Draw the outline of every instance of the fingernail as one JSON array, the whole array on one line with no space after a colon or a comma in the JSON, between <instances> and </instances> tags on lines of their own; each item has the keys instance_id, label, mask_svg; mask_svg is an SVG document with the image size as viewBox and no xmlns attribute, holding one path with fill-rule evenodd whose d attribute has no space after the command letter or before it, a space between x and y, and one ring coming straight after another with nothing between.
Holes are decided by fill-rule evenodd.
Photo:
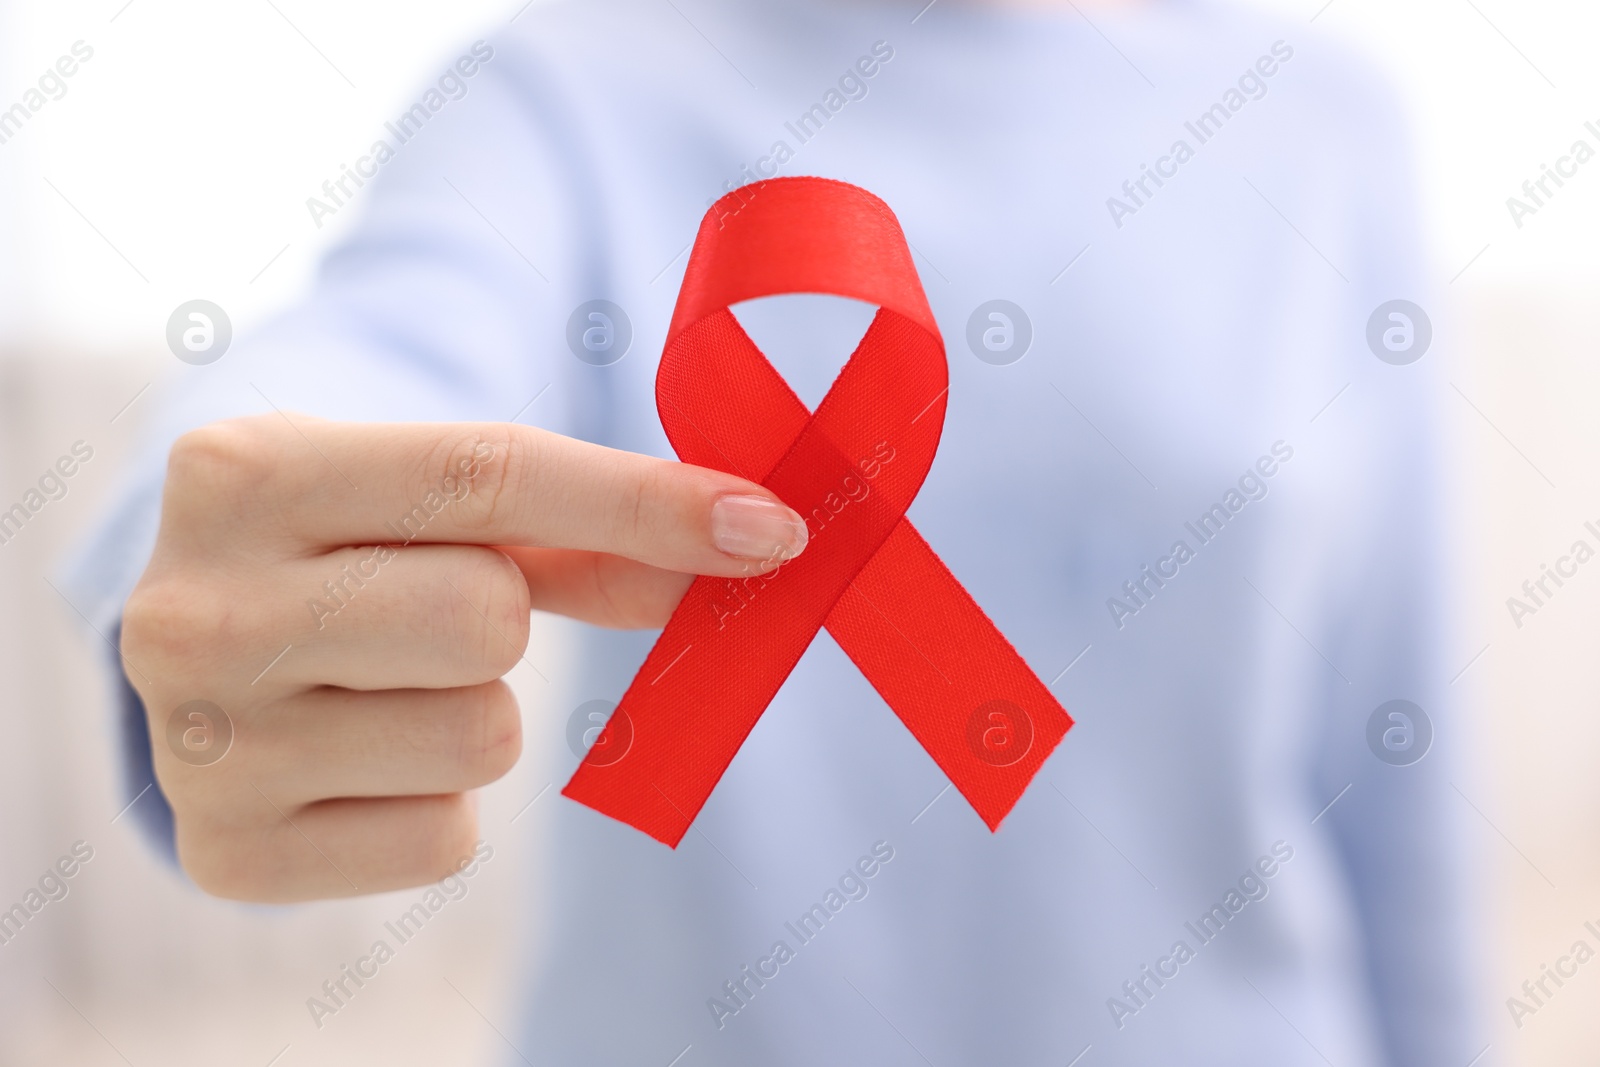
<instances>
[{"instance_id":1,"label":"fingernail","mask_svg":"<svg viewBox=\"0 0 1600 1067\"><path fill-rule=\"evenodd\" d=\"M717 499L713 507L711 526L713 543L721 552L736 557L764 561L793 558L805 547L809 535L804 522L798 514L780 502L764 497L749 495L727 495Z\"/></svg>"}]
</instances>

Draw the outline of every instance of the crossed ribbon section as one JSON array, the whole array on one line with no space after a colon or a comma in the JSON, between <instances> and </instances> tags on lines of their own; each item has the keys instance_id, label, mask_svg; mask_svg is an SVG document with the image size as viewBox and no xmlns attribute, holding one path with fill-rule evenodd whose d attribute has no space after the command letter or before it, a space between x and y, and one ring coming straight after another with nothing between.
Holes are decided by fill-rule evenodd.
<instances>
[{"instance_id":1,"label":"crossed ribbon section","mask_svg":"<svg viewBox=\"0 0 1600 1067\"><path fill-rule=\"evenodd\" d=\"M742 579L696 578L590 752L562 793L676 848L744 741L817 633L824 626L992 831L997 829L1073 721L905 517L937 452L945 415L949 378L943 343L897 220L884 202L858 186L800 176L757 182L721 198L701 221L657 374L657 406L666 432L680 459L760 482L806 519L810 539L802 555ZM744 331L728 308L742 301L784 293L817 293L857 299L879 307L871 325L815 412L808 410Z\"/></svg>"}]
</instances>

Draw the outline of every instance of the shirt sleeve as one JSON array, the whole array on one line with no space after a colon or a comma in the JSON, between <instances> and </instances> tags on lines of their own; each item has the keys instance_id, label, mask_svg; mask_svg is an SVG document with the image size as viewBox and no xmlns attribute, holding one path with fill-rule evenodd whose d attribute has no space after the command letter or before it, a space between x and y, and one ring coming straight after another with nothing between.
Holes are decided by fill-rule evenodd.
<instances>
[{"instance_id":1,"label":"shirt sleeve","mask_svg":"<svg viewBox=\"0 0 1600 1067\"><path fill-rule=\"evenodd\" d=\"M1460 502L1452 489L1453 462L1442 422L1452 395L1444 365L1450 357L1445 306L1426 259L1407 128L1395 114L1395 92L1369 88L1356 108L1348 156L1354 180L1348 205L1350 295L1339 331L1348 391L1310 427L1338 457L1335 484L1323 495L1328 536L1320 548L1322 601L1329 606L1316 639L1337 673L1328 672L1311 780L1321 825L1344 867L1358 944L1352 952L1365 968L1387 1064L1403 1067L1476 1061L1489 1043L1482 1033L1482 947L1470 933L1483 928L1475 815L1460 790L1475 778L1468 684L1458 678L1473 649L1456 625ZM1368 323L1379 307L1399 298L1419 305L1431 328L1428 347L1414 363L1392 363L1379 357L1368 342ZM1423 714L1410 716L1413 733L1387 749L1368 725L1382 704L1409 700Z\"/></svg>"}]
</instances>

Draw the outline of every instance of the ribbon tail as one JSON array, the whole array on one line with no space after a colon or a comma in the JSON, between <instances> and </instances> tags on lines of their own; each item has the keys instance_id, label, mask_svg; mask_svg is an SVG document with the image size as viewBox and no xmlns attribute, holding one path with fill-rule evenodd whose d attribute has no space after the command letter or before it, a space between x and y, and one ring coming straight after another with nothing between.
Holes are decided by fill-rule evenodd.
<instances>
[{"instance_id":1,"label":"ribbon tail","mask_svg":"<svg viewBox=\"0 0 1600 1067\"><path fill-rule=\"evenodd\" d=\"M1074 721L908 521L902 520L827 616L826 628L992 831L997 830ZM996 751L983 743L990 730L1011 730L1004 738L1016 748ZM995 727L982 716L1001 714Z\"/></svg>"}]
</instances>

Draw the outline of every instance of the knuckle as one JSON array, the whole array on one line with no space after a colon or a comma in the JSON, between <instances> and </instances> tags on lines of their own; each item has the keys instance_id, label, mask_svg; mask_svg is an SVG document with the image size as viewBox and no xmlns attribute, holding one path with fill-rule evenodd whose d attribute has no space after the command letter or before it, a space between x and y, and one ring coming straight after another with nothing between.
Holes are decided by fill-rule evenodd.
<instances>
[{"instance_id":1,"label":"knuckle","mask_svg":"<svg viewBox=\"0 0 1600 1067\"><path fill-rule=\"evenodd\" d=\"M414 834L409 837L408 853L401 861L406 879L415 884L439 880L448 875L456 872L462 860L472 854L478 835L478 819L474 805L465 794L458 793L432 799L418 815Z\"/></svg>"},{"instance_id":2,"label":"knuckle","mask_svg":"<svg viewBox=\"0 0 1600 1067\"><path fill-rule=\"evenodd\" d=\"M616 533L625 552L633 553L654 540L659 503L665 492L663 478L664 466L647 462L628 474L618 495L616 517Z\"/></svg>"},{"instance_id":3,"label":"knuckle","mask_svg":"<svg viewBox=\"0 0 1600 1067\"><path fill-rule=\"evenodd\" d=\"M590 557L589 579L600 614L599 624L615 629L645 629L665 626L693 580L693 576L668 572L640 572L615 556L596 553Z\"/></svg>"},{"instance_id":4,"label":"knuckle","mask_svg":"<svg viewBox=\"0 0 1600 1067\"><path fill-rule=\"evenodd\" d=\"M484 428L470 433L451 431L441 436L429 461L429 471L439 479L437 483L454 502L459 524L467 529L484 530L495 528L505 520L505 508L515 506L517 502L509 497L508 490L513 483L516 450L509 434Z\"/></svg>"},{"instance_id":5,"label":"knuckle","mask_svg":"<svg viewBox=\"0 0 1600 1067\"><path fill-rule=\"evenodd\" d=\"M178 860L185 873L196 886L211 896L240 901L263 901L271 898L273 885L265 843L252 836L245 842L237 832L221 833L182 817L181 812L176 825L176 847Z\"/></svg>"},{"instance_id":6,"label":"knuckle","mask_svg":"<svg viewBox=\"0 0 1600 1067\"><path fill-rule=\"evenodd\" d=\"M526 648L530 627L531 595L522 572L508 556L492 548L476 554L480 559L476 565L481 573L481 581L485 591L485 611L495 626L514 641L519 651Z\"/></svg>"},{"instance_id":7,"label":"knuckle","mask_svg":"<svg viewBox=\"0 0 1600 1067\"><path fill-rule=\"evenodd\" d=\"M204 629L199 622L199 590L190 583L168 579L152 581L148 579L137 585L124 604L122 630L122 652L135 662L186 662Z\"/></svg>"},{"instance_id":8,"label":"knuckle","mask_svg":"<svg viewBox=\"0 0 1600 1067\"><path fill-rule=\"evenodd\" d=\"M164 674L176 668L190 674L198 666L225 660L243 641L241 616L236 598L213 583L170 577L147 579L138 584L124 605L121 650L133 663L151 663L163 669Z\"/></svg>"},{"instance_id":9,"label":"knuckle","mask_svg":"<svg viewBox=\"0 0 1600 1067\"><path fill-rule=\"evenodd\" d=\"M178 437L169 452L162 507L162 539L210 549L219 548L230 542L214 533L222 521L237 521L244 516L267 514L275 496L292 490L285 488L284 435L289 432L277 415L233 419L209 424Z\"/></svg>"},{"instance_id":10,"label":"knuckle","mask_svg":"<svg viewBox=\"0 0 1600 1067\"><path fill-rule=\"evenodd\" d=\"M270 416L254 416L214 422L185 433L175 441L169 453L167 482L170 491L192 490L201 494L257 485L271 474L279 433Z\"/></svg>"},{"instance_id":11,"label":"knuckle","mask_svg":"<svg viewBox=\"0 0 1600 1067\"><path fill-rule=\"evenodd\" d=\"M629 487L621 504L624 510L619 526L627 544L631 547L644 543L648 537L649 501L658 489L658 476L655 472L647 470L629 482Z\"/></svg>"},{"instance_id":12,"label":"knuckle","mask_svg":"<svg viewBox=\"0 0 1600 1067\"><path fill-rule=\"evenodd\" d=\"M458 717L457 756L469 780L479 785L495 781L509 771L520 757L522 746L522 726L520 709L509 687L499 681L478 688L469 695L466 713Z\"/></svg>"},{"instance_id":13,"label":"knuckle","mask_svg":"<svg viewBox=\"0 0 1600 1067\"><path fill-rule=\"evenodd\" d=\"M168 624L181 616L187 609L169 583L151 582L147 576L131 592L123 606L120 640L120 652L134 662L153 661L166 651L170 637Z\"/></svg>"},{"instance_id":14,"label":"knuckle","mask_svg":"<svg viewBox=\"0 0 1600 1067\"><path fill-rule=\"evenodd\" d=\"M466 564L459 570L445 623L459 660L471 669L496 678L510 671L520 659L526 648L530 631L530 594L520 572L508 557L491 549L473 549Z\"/></svg>"}]
</instances>

